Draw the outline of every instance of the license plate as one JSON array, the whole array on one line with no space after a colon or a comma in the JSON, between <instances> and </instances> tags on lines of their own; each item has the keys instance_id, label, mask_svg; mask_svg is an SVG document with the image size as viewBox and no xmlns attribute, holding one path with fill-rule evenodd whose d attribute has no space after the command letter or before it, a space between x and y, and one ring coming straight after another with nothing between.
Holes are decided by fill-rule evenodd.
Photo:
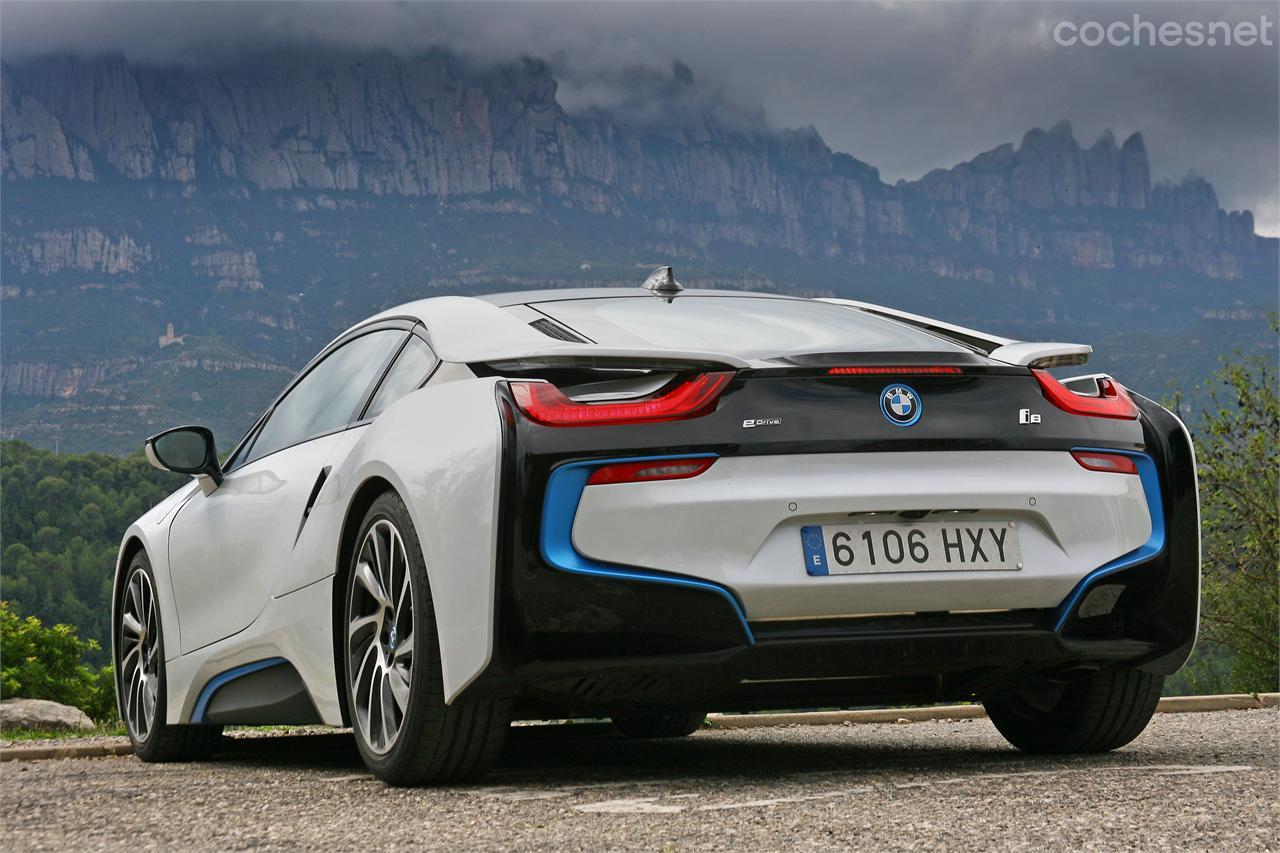
<instances>
[{"instance_id":1,"label":"license plate","mask_svg":"<svg viewBox=\"0 0 1280 853\"><path fill-rule=\"evenodd\" d=\"M911 523L878 523L804 526L801 530L806 572L814 576L906 572L981 571L1016 571L1022 568L1017 526L1011 522L926 522Z\"/></svg>"}]
</instances>

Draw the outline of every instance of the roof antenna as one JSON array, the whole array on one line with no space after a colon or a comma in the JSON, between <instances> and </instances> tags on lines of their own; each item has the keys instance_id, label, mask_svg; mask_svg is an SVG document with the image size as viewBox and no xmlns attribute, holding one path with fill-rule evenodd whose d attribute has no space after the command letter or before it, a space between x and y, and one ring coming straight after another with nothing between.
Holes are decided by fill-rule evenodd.
<instances>
[{"instance_id":1,"label":"roof antenna","mask_svg":"<svg viewBox=\"0 0 1280 853\"><path fill-rule=\"evenodd\" d=\"M644 282L643 287L654 295L670 303L684 290L683 286L675 280L671 266L664 266L656 269Z\"/></svg>"}]
</instances>

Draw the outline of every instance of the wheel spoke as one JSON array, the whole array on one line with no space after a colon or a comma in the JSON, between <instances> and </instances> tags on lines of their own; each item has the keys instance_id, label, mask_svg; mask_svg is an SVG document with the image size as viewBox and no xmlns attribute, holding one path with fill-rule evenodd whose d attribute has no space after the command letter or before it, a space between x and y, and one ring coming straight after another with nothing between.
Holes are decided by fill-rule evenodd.
<instances>
[{"instance_id":1,"label":"wheel spoke","mask_svg":"<svg viewBox=\"0 0 1280 853\"><path fill-rule=\"evenodd\" d=\"M134 643L121 659L120 670L122 674L128 674L131 661L139 668L142 664L140 651L141 649L141 643ZM137 657L136 661L132 660Z\"/></svg>"},{"instance_id":2,"label":"wheel spoke","mask_svg":"<svg viewBox=\"0 0 1280 853\"><path fill-rule=\"evenodd\" d=\"M129 635L136 638L142 637L143 627L131 612L125 612L122 617L122 628L129 633Z\"/></svg>"},{"instance_id":3,"label":"wheel spoke","mask_svg":"<svg viewBox=\"0 0 1280 853\"><path fill-rule=\"evenodd\" d=\"M353 619L349 624L348 636L352 640L356 639L357 634L369 627L373 626L375 634L381 627L383 610L379 608L378 612L374 614Z\"/></svg>"},{"instance_id":4,"label":"wheel spoke","mask_svg":"<svg viewBox=\"0 0 1280 853\"><path fill-rule=\"evenodd\" d=\"M380 701L384 738L388 743L398 731L398 727L395 721L393 706L394 699L390 685L390 671L384 671L380 687Z\"/></svg>"},{"instance_id":5,"label":"wheel spoke","mask_svg":"<svg viewBox=\"0 0 1280 853\"><path fill-rule=\"evenodd\" d=\"M390 603L378 578L367 562L363 562L357 565L355 573L356 578L369 594L382 607L390 607Z\"/></svg>"},{"instance_id":6,"label":"wheel spoke","mask_svg":"<svg viewBox=\"0 0 1280 853\"><path fill-rule=\"evenodd\" d=\"M369 723L371 734L371 742L377 746L387 746L388 738L382 714L382 680L380 667L375 667L370 683L369 700Z\"/></svg>"},{"instance_id":7,"label":"wheel spoke","mask_svg":"<svg viewBox=\"0 0 1280 853\"><path fill-rule=\"evenodd\" d=\"M359 687L363 683L365 671L371 660L376 660L377 643L376 640L369 643L355 678L353 681L354 693L359 697Z\"/></svg>"},{"instance_id":8,"label":"wheel spoke","mask_svg":"<svg viewBox=\"0 0 1280 853\"><path fill-rule=\"evenodd\" d=\"M407 561L405 562L404 569L399 593L395 608L395 612L397 617L402 613L406 595L409 589L409 575Z\"/></svg>"},{"instance_id":9,"label":"wheel spoke","mask_svg":"<svg viewBox=\"0 0 1280 853\"><path fill-rule=\"evenodd\" d=\"M155 716L157 698L156 677L147 677L143 682L143 708L145 720L148 730Z\"/></svg>"},{"instance_id":10,"label":"wheel spoke","mask_svg":"<svg viewBox=\"0 0 1280 853\"><path fill-rule=\"evenodd\" d=\"M412 656L414 643L413 634L411 633L402 638L396 648L393 654L393 660L398 661L403 657Z\"/></svg>"},{"instance_id":11,"label":"wheel spoke","mask_svg":"<svg viewBox=\"0 0 1280 853\"><path fill-rule=\"evenodd\" d=\"M367 711L364 707L357 703L355 714L356 726L363 734L367 742L372 742L372 737L370 731L370 722Z\"/></svg>"},{"instance_id":12,"label":"wheel spoke","mask_svg":"<svg viewBox=\"0 0 1280 853\"><path fill-rule=\"evenodd\" d=\"M369 717L369 707L371 699L372 685L372 678L368 680L370 684L369 690L362 690L362 685L366 682L365 673L371 659L375 658L376 646L376 640L369 644L355 678L352 683L352 692L355 702L357 719L367 738L371 738L371 721ZM361 701L363 693L366 701Z\"/></svg>"},{"instance_id":13,"label":"wheel spoke","mask_svg":"<svg viewBox=\"0 0 1280 853\"><path fill-rule=\"evenodd\" d=\"M151 620L152 611L150 589L148 585L144 585L139 583L139 595L140 607L139 616L144 627L149 627Z\"/></svg>"},{"instance_id":14,"label":"wheel spoke","mask_svg":"<svg viewBox=\"0 0 1280 853\"><path fill-rule=\"evenodd\" d=\"M133 681L132 698L132 704L134 715L135 726L144 736L147 729L142 713L142 696L145 676L140 668L135 670L135 676Z\"/></svg>"},{"instance_id":15,"label":"wheel spoke","mask_svg":"<svg viewBox=\"0 0 1280 853\"><path fill-rule=\"evenodd\" d=\"M386 548L379 533L380 524L375 526L371 532L374 560L374 569L381 588L386 588L388 559L386 552ZM383 600L389 607L389 600L384 594Z\"/></svg>"},{"instance_id":16,"label":"wheel spoke","mask_svg":"<svg viewBox=\"0 0 1280 853\"><path fill-rule=\"evenodd\" d=\"M398 586L396 582L395 571L396 573L396 538L393 531L388 531L387 551L385 571L385 589L388 594L388 604L398 608L398 604L392 605L391 595L395 592Z\"/></svg>"},{"instance_id":17,"label":"wheel spoke","mask_svg":"<svg viewBox=\"0 0 1280 853\"><path fill-rule=\"evenodd\" d=\"M132 612L137 615L139 619L145 619L145 615L140 602L140 588L141 584L136 573L134 579L129 586L129 594L133 605Z\"/></svg>"},{"instance_id":18,"label":"wheel spoke","mask_svg":"<svg viewBox=\"0 0 1280 853\"><path fill-rule=\"evenodd\" d=\"M406 712L409 696L409 685L406 675L397 667L393 667L386 671L386 680L389 690L402 714Z\"/></svg>"},{"instance_id":19,"label":"wheel spoke","mask_svg":"<svg viewBox=\"0 0 1280 853\"><path fill-rule=\"evenodd\" d=\"M122 681L121 692L121 697L127 723L135 720L136 716L133 711L134 684L134 680L131 675L126 681Z\"/></svg>"}]
</instances>

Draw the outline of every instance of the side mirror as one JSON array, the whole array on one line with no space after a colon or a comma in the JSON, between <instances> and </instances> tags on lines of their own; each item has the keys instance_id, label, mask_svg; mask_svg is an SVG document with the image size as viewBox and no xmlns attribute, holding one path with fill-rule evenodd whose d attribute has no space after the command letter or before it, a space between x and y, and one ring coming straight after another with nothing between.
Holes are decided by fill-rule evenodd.
<instances>
[{"instance_id":1,"label":"side mirror","mask_svg":"<svg viewBox=\"0 0 1280 853\"><path fill-rule=\"evenodd\" d=\"M222 470L218 460L213 434L208 428L200 426L182 426L167 430L147 439L144 448L149 462L156 468L196 476L204 493L209 495L223 480Z\"/></svg>"}]
</instances>

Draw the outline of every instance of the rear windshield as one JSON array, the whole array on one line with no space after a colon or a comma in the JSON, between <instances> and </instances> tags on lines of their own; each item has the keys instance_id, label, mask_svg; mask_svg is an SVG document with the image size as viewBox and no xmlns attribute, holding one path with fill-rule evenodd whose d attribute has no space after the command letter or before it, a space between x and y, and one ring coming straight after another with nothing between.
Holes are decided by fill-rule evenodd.
<instances>
[{"instance_id":1,"label":"rear windshield","mask_svg":"<svg viewBox=\"0 0 1280 853\"><path fill-rule=\"evenodd\" d=\"M685 295L669 303L654 297L598 298L539 303L535 308L597 343L612 346L654 346L673 349L709 350L742 357L766 357L807 353L864 351L903 352L917 351L970 352L964 348L923 331L839 305L808 300L749 297Z\"/></svg>"}]
</instances>

